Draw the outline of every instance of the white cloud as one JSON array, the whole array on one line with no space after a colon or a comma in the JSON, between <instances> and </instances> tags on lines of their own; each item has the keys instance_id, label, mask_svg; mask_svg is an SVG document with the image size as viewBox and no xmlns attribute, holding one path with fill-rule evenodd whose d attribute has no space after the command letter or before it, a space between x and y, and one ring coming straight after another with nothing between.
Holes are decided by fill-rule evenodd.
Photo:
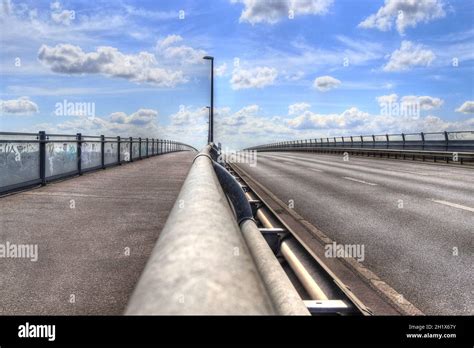
<instances>
[{"instance_id":1,"label":"white cloud","mask_svg":"<svg viewBox=\"0 0 474 348\"><path fill-rule=\"evenodd\" d=\"M63 10L59 12L52 12L51 15L52 20L56 23L68 26L72 23L70 22L75 19L75 11L71 10Z\"/></svg>"},{"instance_id":2,"label":"white cloud","mask_svg":"<svg viewBox=\"0 0 474 348\"><path fill-rule=\"evenodd\" d=\"M404 104L412 105L414 104L418 104L422 110L430 110L440 108L444 101L442 99L428 96L416 96L410 95L412 96L405 96L401 98L401 103Z\"/></svg>"},{"instance_id":3,"label":"white cloud","mask_svg":"<svg viewBox=\"0 0 474 348\"><path fill-rule=\"evenodd\" d=\"M53 71L58 73L71 74L102 74L111 77L116 77L123 78L140 83L148 83L163 87L173 87L178 84L188 82L181 71L173 71L167 70L157 67L157 61L153 54L146 52L141 52L136 55L127 55L122 53L113 47L104 46L98 47L96 51L87 53L83 51L80 47L67 44L60 44L53 47L42 45L38 52L38 58L42 63Z\"/></svg>"},{"instance_id":4,"label":"white cloud","mask_svg":"<svg viewBox=\"0 0 474 348\"><path fill-rule=\"evenodd\" d=\"M368 121L369 117L368 113L360 111L355 107L346 110L340 114L317 114L310 111L306 110L301 114L290 120L288 124L290 128L302 130L307 129L337 129L352 128Z\"/></svg>"},{"instance_id":5,"label":"white cloud","mask_svg":"<svg viewBox=\"0 0 474 348\"><path fill-rule=\"evenodd\" d=\"M304 111L308 110L311 106L310 104L303 102L301 103L297 103L289 105L288 110L288 115L292 115L299 114Z\"/></svg>"},{"instance_id":6,"label":"white cloud","mask_svg":"<svg viewBox=\"0 0 474 348\"><path fill-rule=\"evenodd\" d=\"M277 69L266 67L257 67L255 68L246 70L242 68L234 69L232 75L230 82L231 82L231 86L234 90L252 88L262 88L269 85L273 85L278 75Z\"/></svg>"},{"instance_id":7,"label":"white cloud","mask_svg":"<svg viewBox=\"0 0 474 348\"><path fill-rule=\"evenodd\" d=\"M55 2L50 3L50 9L53 10L59 10L61 9L61 5L59 1L55 1Z\"/></svg>"},{"instance_id":8,"label":"white cloud","mask_svg":"<svg viewBox=\"0 0 474 348\"><path fill-rule=\"evenodd\" d=\"M111 114L110 117L111 122L122 124L146 125L152 122L157 119L158 113L156 110L150 109L141 109L129 115L123 112L116 112Z\"/></svg>"},{"instance_id":9,"label":"white cloud","mask_svg":"<svg viewBox=\"0 0 474 348\"><path fill-rule=\"evenodd\" d=\"M163 39L159 40L157 44L157 48L159 47L164 48L172 45L178 42L180 42L184 39L179 35L173 34L171 35L169 35Z\"/></svg>"},{"instance_id":10,"label":"white cloud","mask_svg":"<svg viewBox=\"0 0 474 348\"><path fill-rule=\"evenodd\" d=\"M341 83L341 81L333 77L329 76L322 76L318 77L314 80L313 87L323 92L329 91L330 89L337 88Z\"/></svg>"},{"instance_id":11,"label":"white cloud","mask_svg":"<svg viewBox=\"0 0 474 348\"><path fill-rule=\"evenodd\" d=\"M416 105L422 110L431 110L435 109L440 108L444 101L439 98L428 96L420 96L411 95L407 96L403 96L400 100L401 107L406 107ZM377 101L381 107L389 104L393 104L399 101L397 94L386 95L380 96L376 98Z\"/></svg>"},{"instance_id":12,"label":"white cloud","mask_svg":"<svg viewBox=\"0 0 474 348\"><path fill-rule=\"evenodd\" d=\"M323 15L327 13L333 0L264 0L232 0L233 3L243 3L245 7L242 12L239 21L242 22L248 22L252 24L261 23L268 23L273 24L279 21L283 18L288 18L291 10L295 18L302 15Z\"/></svg>"},{"instance_id":13,"label":"white cloud","mask_svg":"<svg viewBox=\"0 0 474 348\"><path fill-rule=\"evenodd\" d=\"M395 50L390 56L390 58L388 62L383 68L384 71L405 71L410 69L416 66L429 66L435 58L435 54L430 50L425 48L420 44L415 44L409 41L402 41L400 49Z\"/></svg>"},{"instance_id":14,"label":"white cloud","mask_svg":"<svg viewBox=\"0 0 474 348\"><path fill-rule=\"evenodd\" d=\"M163 58L171 61L175 64L188 64L203 63L203 58L206 54L205 50L198 49L185 45L175 45L183 40L182 36L172 34L157 42L156 49L157 53Z\"/></svg>"},{"instance_id":15,"label":"white cloud","mask_svg":"<svg viewBox=\"0 0 474 348\"><path fill-rule=\"evenodd\" d=\"M21 97L17 99L7 100L0 100L0 112L5 114L24 115L35 113L39 111L37 104L32 101L27 97Z\"/></svg>"},{"instance_id":16,"label":"white cloud","mask_svg":"<svg viewBox=\"0 0 474 348\"><path fill-rule=\"evenodd\" d=\"M437 132L447 130L458 130L471 129L474 125L474 118L463 121L446 121L437 116L431 115L423 117L418 117L394 115L372 115L355 107L352 107L340 113L326 114L320 114L307 110L291 119L287 120L288 127L298 131L299 138L310 137L344 136L355 135L384 134L395 134L403 132Z\"/></svg>"},{"instance_id":17,"label":"white cloud","mask_svg":"<svg viewBox=\"0 0 474 348\"><path fill-rule=\"evenodd\" d=\"M375 28L382 31L387 31L391 29L394 21L395 21L398 32L403 35L406 28L411 27L415 27L418 23L422 22L426 23L435 19L445 17L444 4L442 0L386 0L384 6L379 9L376 14L372 14L359 24L359 27L366 28Z\"/></svg>"},{"instance_id":18,"label":"white cloud","mask_svg":"<svg viewBox=\"0 0 474 348\"><path fill-rule=\"evenodd\" d=\"M219 77L221 77L225 75L227 69L227 65L228 64L224 63L218 66L219 67L214 68L215 75Z\"/></svg>"},{"instance_id":19,"label":"white cloud","mask_svg":"<svg viewBox=\"0 0 474 348\"><path fill-rule=\"evenodd\" d=\"M105 117L95 116L97 117L75 116L65 121L55 125L49 124L34 125L33 129L43 129L50 132L73 134L80 132L84 134L93 136L98 135L130 137L156 138L160 137L161 129L157 122L158 110L146 109L142 108L129 115L123 112L115 112Z\"/></svg>"},{"instance_id":20,"label":"white cloud","mask_svg":"<svg viewBox=\"0 0 474 348\"><path fill-rule=\"evenodd\" d=\"M396 94L391 94L389 95L385 95L377 97L376 98L377 101L379 105L380 106L382 107L383 105L392 104L398 101L398 95Z\"/></svg>"},{"instance_id":21,"label":"white cloud","mask_svg":"<svg viewBox=\"0 0 474 348\"><path fill-rule=\"evenodd\" d=\"M186 106L182 105L177 112L170 116L171 124L175 126L179 126L192 127L196 125L202 125L207 122L208 118L209 112L207 108L200 108L194 109L190 106Z\"/></svg>"},{"instance_id":22,"label":"white cloud","mask_svg":"<svg viewBox=\"0 0 474 348\"><path fill-rule=\"evenodd\" d=\"M457 112L466 113L464 114L474 113L474 101L465 101L460 107L455 110Z\"/></svg>"}]
</instances>

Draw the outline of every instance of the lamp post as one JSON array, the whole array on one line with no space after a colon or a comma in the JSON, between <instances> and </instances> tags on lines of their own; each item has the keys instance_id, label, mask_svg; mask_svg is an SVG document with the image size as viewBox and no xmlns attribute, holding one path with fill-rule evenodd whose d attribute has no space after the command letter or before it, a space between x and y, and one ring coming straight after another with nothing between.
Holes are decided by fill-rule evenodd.
<instances>
[{"instance_id":1,"label":"lamp post","mask_svg":"<svg viewBox=\"0 0 474 348\"><path fill-rule=\"evenodd\" d=\"M208 109L208 143L212 142L211 141L211 131L210 126L211 128L210 124L211 120L211 108L210 106L206 106L206 109Z\"/></svg>"},{"instance_id":2,"label":"lamp post","mask_svg":"<svg viewBox=\"0 0 474 348\"><path fill-rule=\"evenodd\" d=\"M213 84L214 76L214 71L213 67L214 63L214 57L210 56L204 56L203 59L212 61L211 62L211 95L210 112L209 135L208 139L209 143L213 142L213 119L214 119L213 115L214 95L214 82Z\"/></svg>"}]
</instances>

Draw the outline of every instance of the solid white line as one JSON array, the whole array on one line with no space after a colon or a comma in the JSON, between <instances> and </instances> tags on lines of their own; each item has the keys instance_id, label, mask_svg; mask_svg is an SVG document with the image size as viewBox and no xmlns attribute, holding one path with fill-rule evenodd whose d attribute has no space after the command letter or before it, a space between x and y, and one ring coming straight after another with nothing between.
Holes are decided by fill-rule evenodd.
<instances>
[{"instance_id":1,"label":"solid white line","mask_svg":"<svg viewBox=\"0 0 474 348\"><path fill-rule=\"evenodd\" d=\"M453 207L460 209L466 210L467 211L474 212L474 208L469 207L458 204L445 201L432 199L432 201L437 203L442 204Z\"/></svg>"},{"instance_id":2,"label":"solid white line","mask_svg":"<svg viewBox=\"0 0 474 348\"><path fill-rule=\"evenodd\" d=\"M342 177L345 179L361 183L373 186L377 186L377 184L368 182L361 180L349 177Z\"/></svg>"}]
</instances>

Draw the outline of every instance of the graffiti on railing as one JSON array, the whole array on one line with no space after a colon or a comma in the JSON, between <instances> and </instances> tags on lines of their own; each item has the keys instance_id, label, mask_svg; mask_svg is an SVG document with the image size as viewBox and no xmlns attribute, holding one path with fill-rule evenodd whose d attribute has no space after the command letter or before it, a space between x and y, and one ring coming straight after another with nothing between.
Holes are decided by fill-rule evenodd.
<instances>
[{"instance_id":1,"label":"graffiti on railing","mask_svg":"<svg viewBox=\"0 0 474 348\"><path fill-rule=\"evenodd\" d=\"M38 157L39 151L39 147L38 143L0 143L0 166L2 174L0 177L0 186L12 185L21 182L33 180L37 179L39 176L39 162Z\"/></svg>"}]
</instances>

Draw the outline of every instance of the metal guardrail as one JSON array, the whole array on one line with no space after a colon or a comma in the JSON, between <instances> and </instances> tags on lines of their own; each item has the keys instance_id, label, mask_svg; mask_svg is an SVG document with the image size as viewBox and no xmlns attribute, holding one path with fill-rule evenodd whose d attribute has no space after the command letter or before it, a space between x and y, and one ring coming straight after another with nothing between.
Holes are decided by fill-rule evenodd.
<instances>
[{"instance_id":1,"label":"metal guardrail","mask_svg":"<svg viewBox=\"0 0 474 348\"><path fill-rule=\"evenodd\" d=\"M76 175L81 175L86 172L96 170L161 154L178 151L195 150L192 146L170 140L126 137L88 136L79 133L75 135L49 134L43 131L35 133L0 132L0 194L3 194L39 184L44 185L54 180Z\"/></svg>"},{"instance_id":2,"label":"metal guardrail","mask_svg":"<svg viewBox=\"0 0 474 348\"><path fill-rule=\"evenodd\" d=\"M219 171L215 171L215 148L208 145L195 159L167 221L127 307L126 314L130 315L157 314L205 314L231 314L235 315L252 314L290 314L309 315L309 312L284 273L275 257L261 235L252 218L241 214L242 219L237 223L234 206L229 201L221 185L226 178L220 177ZM238 194L234 191L234 200ZM228 182L228 188L233 184Z\"/></svg>"},{"instance_id":3,"label":"metal guardrail","mask_svg":"<svg viewBox=\"0 0 474 348\"><path fill-rule=\"evenodd\" d=\"M411 133L361 136L339 137L312 139L299 140L279 142L246 148L245 150L266 151L301 151L330 152L337 153L346 152L356 154L370 154L390 157L413 158L418 157L423 159L432 158L436 161L437 159L441 158L447 162L457 162L462 163L474 161L474 131L459 131L461 132Z\"/></svg>"}]
</instances>

